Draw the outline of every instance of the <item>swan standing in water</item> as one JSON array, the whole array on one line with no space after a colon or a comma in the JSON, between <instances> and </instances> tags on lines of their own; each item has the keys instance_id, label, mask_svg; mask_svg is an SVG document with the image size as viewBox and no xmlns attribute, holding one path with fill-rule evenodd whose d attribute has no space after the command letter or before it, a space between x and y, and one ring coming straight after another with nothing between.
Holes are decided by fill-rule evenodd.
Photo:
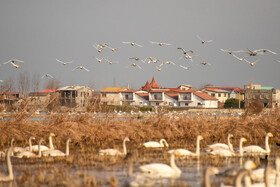
<instances>
[{"instance_id":1,"label":"swan standing in water","mask_svg":"<svg viewBox=\"0 0 280 187\"><path fill-rule=\"evenodd\" d=\"M155 177L162 178L175 178L180 176L181 174L181 170L176 166L175 161L175 155L176 155L180 156L180 152L176 151L171 152L170 162L170 166L165 164L159 163L154 163L140 166L139 169L144 173L148 173Z\"/></svg>"},{"instance_id":2,"label":"swan standing in water","mask_svg":"<svg viewBox=\"0 0 280 187\"><path fill-rule=\"evenodd\" d=\"M243 150L246 154L253 155L260 155L269 154L271 150L270 151L269 145L269 141L268 143L269 137L273 137L273 134L271 133L267 133L265 139L265 149L261 148L260 146L254 145L247 146L243 148Z\"/></svg>"},{"instance_id":3,"label":"swan standing in water","mask_svg":"<svg viewBox=\"0 0 280 187\"><path fill-rule=\"evenodd\" d=\"M118 151L120 150L114 149L103 149L99 151L99 155L106 155L111 156L122 155L126 155L127 153L126 145L126 141L130 141L128 137L125 137L123 141L123 152Z\"/></svg>"},{"instance_id":4,"label":"swan standing in water","mask_svg":"<svg viewBox=\"0 0 280 187\"><path fill-rule=\"evenodd\" d=\"M69 137L66 142L66 151L64 154L62 151L54 149L53 150L49 149L50 150L43 151L43 156L50 156L54 157L59 156L69 156L69 144L71 141L71 140Z\"/></svg>"},{"instance_id":5,"label":"swan standing in water","mask_svg":"<svg viewBox=\"0 0 280 187\"><path fill-rule=\"evenodd\" d=\"M7 161L8 173L10 174L6 175L2 173L0 173L0 182L12 181L14 179L13 170L11 162L11 158L12 148L9 148L7 154L7 159L6 157Z\"/></svg>"},{"instance_id":6,"label":"swan standing in water","mask_svg":"<svg viewBox=\"0 0 280 187\"><path fill-rule=\"evenodd\" d=\"M41 145L40 147L42 152L50 149L53 150L54 148L52 140L52 137L55 137L55 134L54 133L50 133L49 138L49 144L50 148L46 147L48 146ZM39 150L39 146L37 145L33 145L32 147L32 151L34 152L38 152ZM30 149L29 147L25 149L27 149L28 152Z\"/></svg>"},{"instance_id":7,"label":"swan standing in water","mask_svg":"<svg viewBox=\"0 0 280 187\"><path fill-rule=\"evenodd\" d=\"M227 142L228 144L221 143L217 143L210 145L207 146L206 151L211 151L220 149L224 149L229 150L233 152L234 150L233 151L233 146L230 141L230 140L233 136L232 134L228 134L227 138Z\"/></svg>"},{"instance_id":8,"label":"swan standing in water","mask_svg":"<svg viewBox=\"0 0 280 187\"><path fill-rule=\"evenodd\" d=\"M197 135L196 148L196 152L194 153L188 150L184 149L178 149L167 151L170 153L174 151L178 151L179 152L181 156L195 156L199 157L200 155L200 140L203 140L203 137L199 135L198 137Z\"/></svg>"},{"instance_id":9,"label":"swan standing in water","mask_svg":"<svg viewBox=\"0 0 280 187\"><path fill-rule=\"evenodd\" d=\"M169 147L169 146L166 140L165 139L161 139L160 142L151 141L144 143L143 144L144 147L151 148L160 148L165 147L163 146Z\"/></svg>"}]
</instances>

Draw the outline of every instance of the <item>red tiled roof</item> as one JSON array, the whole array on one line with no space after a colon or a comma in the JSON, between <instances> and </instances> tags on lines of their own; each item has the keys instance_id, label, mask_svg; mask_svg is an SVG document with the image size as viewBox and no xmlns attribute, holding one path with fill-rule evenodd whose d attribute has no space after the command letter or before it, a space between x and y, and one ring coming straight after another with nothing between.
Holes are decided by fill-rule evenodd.
<instances>
[{"instance_id":1,"label":"red tiled roof","mask_svg":"<svg viewBox=\"0 0 280 187\"><path fill-rule=\"evenodd\" d=\"M160 87L156 82L154 77L154 75L150 84L152 89L159 89Z\"/></svg>"},{"instance_id":2,"label":"red tiled roof","mask_svg":"<svg viewBox=\"0 0 280 187\"><path fill-rule=\"evenodd\" d=\"M167 93L165 94L172 98L176 100L178 100L178 93Z\"/></svg>"},{"instance_id":3,"label":"red tiled roof","mask_svg":"<svg viewBox=\"0 0 280 187\"><path fill-rule=\"evenodd\" d=\"M45 89L41 92L56 92L56 90L54 89Z\"/></svg>"},{"instance_id":4,"label":"red tiled roof","mask_svg":"<svg viewBox=\"0 0 280 187\"><path fill-rule=\"evenodd\" d=\"M219 100L217 99L216 98L211 96L211 95L205 93L199 92L195 92L194 94L204 100Z\"/></svg>"},{"instance_id":5,"label":"red tiled roof","mask_svg":"<svg viewBox=\"0 0 280 187\"><path fill-rule=\"evenodd\" d=\"M151 89L151 86L148 80L145 85L145 86L142 87L141 90L148 91Z\"/></svg>"},{"instance_id":6,"label":"red tiled roof","mask_svg":"<svg viewBox=\"0 0 280 187\"><path fill-rule=\"evenodd\" d=\"M149 100L149 94L147 93L137 93L135 94L147 100Z\"/></svg>"},{"instance_id":7,"label":"red tiled roof","mask_svg":"<svg viewBox=\"0 0 280 187\"><path fill-rule=\"evenodd\" d=\"M122 93L132 93L137 91L139 90L124 90L126 91L122 91Z\"/></svg>"},{"instance_id":8,"label":"red tiled roof","mask_svg":"<svg viewBox=\"0 0 280 187\"><path fill-rule=\"evenodd\" d=\"M168 89L155 89L153 90L148 91L151 93L163 92L167 92L171 90Z\"/></svg>"},{"instance_id":9,"label":"red tiled roof","mask_svg":"<svg viewBox=\"0 0 280 187\"><path fill-rule=\"evenodd\" d=\"M187 90L182 90L178 88L166 88L172 91L174 91L180 93L188 93L198 91L198 89L191 88Z\"/></svg>"}]
</instances>

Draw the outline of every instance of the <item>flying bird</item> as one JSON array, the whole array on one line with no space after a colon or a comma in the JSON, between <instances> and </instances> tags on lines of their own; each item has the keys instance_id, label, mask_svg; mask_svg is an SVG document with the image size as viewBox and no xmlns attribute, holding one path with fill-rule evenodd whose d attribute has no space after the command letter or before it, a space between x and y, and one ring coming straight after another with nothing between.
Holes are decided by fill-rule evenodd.
<instances>
[{"instance_id":1,"label":"flying bird","mask_svg":"<svg viewBox=\"0 0 280 187\"><path fill-rule=\"evenodd\" d=\"M253 51L247 48L248 51L243 51L248 54L250 55L248 56L254 56L259 55L257 54L263 55L264 52L262 51L255 50Z\"/></svg>"},{"instance_id":2,"label":"flying bird","mask_svg":"<svg viewBox=\"0 0 280 187\"><path fill-rule=\"evenodd\" d=\"M234 57L240 61L246 60L244 59L249 57L243 57L241 58L233 54L232 53L233 57Z\"/></svg>"},{"instance_id":3,"label":"flying bird","mask_svg":"<svg viewBox=\"0 0 280 187\"><path fill-rule=\"evenodd\" d=\"M167 67L158 68L160 67L155 66L158 71L161 71Z\"/></svg>"},{"instance_id":4,"label":"flying bird","mask_svg":"<svg viewBox=\"0 0 280 187\"><path fill-rule=\"evenodd\" d=\"M59 62L65 66L68 64L72 63L74 61L64 62L58 59L55 60L58 62Z\"/></svg>"},{"instance_id":5,"label":"flying bird","mask_svg":"<svg viewBox=\"0 0 280 187\"><path fill-rule=\"evenodd\" d=\"M109 46L108 45L109 50L110 48L112 52L113 50L113 52L118 50L122 48L121 47L117 48L113 48Z\"/></svg>"},{"instance_id":6,"label":"flying bird","mask_svg":"<svg viewBox=\"0 0 280 187\"><path fill-rule=\"evenodd\" d=\"M273 54L277 54L277 53L267 49L260 49L253 51L256 52L263 52L264 53L269 52Z\"/></svg>"},{"instance_id":7,"label":"flying bird","mask_svg":"<svg viewBox=\"0 0 280 187\"><path fill-rule=\"evenodd\" d=\"M160 42L156 42L150 41L151 44L156 44L160 46L167 45L172 45L172 44Z\"/></svg>"},{"instance_id":8,"label":"flying bird","mask_svg":"<svg viewBox=\"0 0 280 187\"><path fill-rule=\"evenodd\" d=\"M3 64L7 64L10 63L13 67L18 68L25 62L20 60L14 59L12 59L8 61L3 63Z\"/></svg>"},{"instance_id":9,"label":"flying bird","mask_svg":"<svg viewBox=\"0 0 280 187\"><path fill-rule=\"evenodd\" d=\"M190 68L191 67L185 66L180 65L180 67L186 70L189 70Z\"/></svg>"},{"instance_id":10,"label":"flying bird","mask_svg":"<svg viewBox=\"0 0 280 187\"><path fill-rule=\"evenodd\" d=\"M221 51L226 52L231 55L231 54L240 52L244 52L240 50L238 51L233 51L222 49L220 49Z\"/></svg>"},{"instance_id":11,"label":"flying bird","mask_svg":"<svg viewBox=\"0 0 280 187\"><path fill-rule=\"evenodd\" d=\"M202 62L199 64L206 65L211 65L211 64L206 62Z\"/></svg>"},{"instance_id":12,"label":"flying bird","mask_svg":"<svg viewBox=\"0 0 280 187\"><path fill-rule=\"evenodd\" d=\"M212 40L206 40L208 41L203 40L200 36L197 35L197 37L201 42L203 44L208 43L214 41Z\"/></svg>"},{"instance_id":13,"label":"flying bird","mask_svg":"<svg viewBox=\"0 0 280 187\"><path fill-rule=\"evenodd\" d=\"M94 58L100 63L104 60L108 58L106 57L98 58L94 56L92 57Z\"/></svg>"},{"instance_id":14,"label":"flying bird","mask_svg":"<svg viewBox=\"0 0 280 187\"><path fill-rule=\"evenodd\" d=\"M106 59L105 59L110 65L120 63L117 61L113 62L113 61Z\"/></svg>"},{"instance_id":15,"label":"flying bird","mask_svg":"<svg viewBox=\"0 0 280 187\"><path fill-rule=\"evenodd\" d=\"M137 67L141 69L142 69L138 64L134 63L133 63L129 65L133 67Z\"/></svg>"},{"instance_id":16,"label":"flying bird","mask_svg":"<svg viewBox=\"0 0 280 187\"><path fill-rule=\"evenodd\" d=\"M129 45L134 46L143 47L143 46L138 44L134 42L121 42L125 44L131 44Z\"/></svg>"},{"instance_id":17,"label":"flying bird","mask_svg":"<svg viewBox=\"0 0 280 187\"><path fill-rule=\"evenodd\" d=\"M83 69L89 72L89 70L83 66L78 66L75 68L71 70L73 71L77 69L79 69L83 70Z\"/></svg>"},{"instance_id":18,"label":"flying bird","mask_svg":"<svg viewBox=\"0 0 280 187\"><path fill-rule=\"evenodd\" d=\"M169 64L176 65L174 62L170 61L164 61L166 62L162 62L160 65L160 68L162 65Z\"/></svg>"},{"instance_id":19,"label":"flying bird","mask_svg":"<svg viewBox=\"0 0 280 187\"><path fill-rule=\"evenodd\" d=\"M103 46L99 44L94 44L96 45L92 45L100 54L104 48Z\"/></svg>"},{"instance_id":20,"label":"flying bird","mask_svg":"<svg viewBox=\"0 0 280 187\"><path fill-rule=\"evenodd\" d=\"M141 59L137 57L132 57L128 59L134 59L135 61L139 61Z\"/></svg>"},{"instance_id":21,"label":"flying bird","mask_svg":"<svg viewBox=\"0 0 280 187\"><path fill-rule=\"evenodd\" d=\"M181 50L182 50L184 54L187 54L189 52L194 53L194 51L192 50L187 51L180 47L176 49Z\"/></svg>"},{"instance_id":22,"label":"flying bird","mask_svg":"<svg viewBox=\"0 0 280 187\"><path fill-rule=\"evenodd\" d=\"M197 56L198 56L200 55L195 55L191 56L187 54L187 55L180 57L180 59L184 58L187 59L191 59L189 60L194 61L192 59Z\"/></svg>"},{"instance_id":23,"label":"flying bird","mask_svg":"<svg viewBox=\"0 0 280 187\"><path fill-rule=\"evenodd\" d=\"M49 74L44 74L41 78L41 79L45 77L47 78L51 78L53 79L55 78L51 75Z\"/></svg>"},{"instance_id":24,"label":"flying bird","mask_svg":"<svg viewBox=\"0 0 280 187\"><path fill-rule=\"evenodd\" d=\"M255 63L259 61L259 59L253 62L247 61L249 60L243 59L252 66L254 66Z\"/></svg>"}]
</instances>

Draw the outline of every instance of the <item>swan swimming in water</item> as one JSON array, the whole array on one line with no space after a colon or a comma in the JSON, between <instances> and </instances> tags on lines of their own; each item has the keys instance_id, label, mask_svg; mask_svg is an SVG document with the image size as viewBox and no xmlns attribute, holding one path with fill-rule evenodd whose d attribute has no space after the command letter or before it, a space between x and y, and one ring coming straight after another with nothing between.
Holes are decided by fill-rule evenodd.
<instances>
[{"instance_id":1,"label":"swan swimming in water","mask_svg":"<svg viewBox=\"0 0 280 187\"><path fill-rule=\"evenodd\" d=\"M51 149L53 150L54 148L52 140L52 137L55 137L55 134L54 133L50 133L49 138L49 144L50 148L46 147L48 146L41 145L40 147L42 152L47 150ZM33 145L32 147L32 151L34 152L38 152L39 150L39 149L38 145ZM26 148L28 152L30 149L29 147Z\"/></svg>"},{"instance_id":2,"label":"swan swimming in water","mask_svg":"<svg viewBox=\"0 0 280 187\"><path fill-rule=\"evenodd\" d=\"M130 141L128 137L125 137L123 141L123 152L118 151L120 150L114 149L103 149L99 151L99 155L106 155L111 156L122 155L126 155L127 153L126 145L126 141Z\"/></svg>"},{"instance_id":3,"label":"swan swimming in water","mask_svg":"<svg viewBox=\"0 0 280 187\"><path fill-rule=\"evenodd\" d=\"M179 152L181 156L198 156L199 158L200 154L200 140L203 140L203 137L199 135L198 137L197 135L196 146L196 151L195 153L190 151L186 149L174 149L176 150L174 151L178 151ZM170 150L167 152L171 153L173 151L175 150L171 150Z\"/></svg>"},{"instance_id":4,"label":"swan swimming in water","mask_svg":"<svg viewBox=\"0 0 280 187\"><path fill-rule=\"evenodd\" d=\"M232 134L228 134L227 141L228 144L221 143L217 143L210 145L208 145L206 151L211 151L220 149L224 149L229 150L233 152L234 150L233 151L233 146L230 141L230 140L233 136Z\"/></svg>"},{"instance_id":5,"label":"swan swimming in water","mask_svg":"<svg viewBox=\"0 0 280 187\"><path fill-rule=\"evenodd\" d=\"M154 163L140 166L139 168L141 172L146 173L148 173L155 177L162 178L175 178L180 176L181 174L181 170L176 166L175 159L175 155L181 156L179 152L175 150L175 151L169 153L171 154L170 159L170 166L165 164L159 163Z\"/></svg>"},{"instance_id":6,"label":"swan swimming in water","mask_svg":"<svg viewBox=\"0 0 280 187\"><path fill-rule=\"evenodd\" d=\"M158 148L165 147L163 146L169 147L169 146L166 140L165 139L161 139L160 142L151 141L144 143L143 144L144 147L151 148Z\"/></svg>"},{"instance_id":7,"label":"swan swimming in water","mask_svg":"<svg viewBox=\"0 0 280 187\"><path fill-rule=\"evenodd\" d=\"M44 151L43 152L43 156L50 156L54 157L59 156L69 156L69 144L71 141L71 140L69 137L66 142L66 151L64 154L62 151L54 149L53 150L51 149Z\"/></svg>"},{"instance_id":8,"label":"swan swimming in water","mask_svg":"<svg viewBox=\"0 0 280 187\"><path fill-rule=\"evenodd\" d=\"M260 155L269 154L271 150L270 151L269 145L269 141L268 143L269 137L273 137L273 134L269 132L269 133L266 134L265 141L265 149L261 148L260 146L254 145L247 146L243 148L243 150L246 154L253 155Z\"/></svg>"},{"instance_id":9,"label":"swan swimming in water","mask_svg":"<svg viewBox=\"0 0 280 187\"><path fill-rule=\"evenodd\" d=\"M0 174L0 182L5 182L14 180L13 170L11 162L11 158L12 148L9 148L7 152L7 161L8 173L9 173L8 175L1 173Z\"/></svg>"}]
</instances>

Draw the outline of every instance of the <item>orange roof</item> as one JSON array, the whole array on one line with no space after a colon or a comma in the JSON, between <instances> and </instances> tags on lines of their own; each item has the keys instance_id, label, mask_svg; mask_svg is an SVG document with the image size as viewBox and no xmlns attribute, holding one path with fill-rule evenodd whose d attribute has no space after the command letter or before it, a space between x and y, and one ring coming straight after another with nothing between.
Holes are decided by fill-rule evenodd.
<instances>
[{"instance_id":1,"label":"orange roof","mask_svg":"<svg viewBox=\"0 0 280 187\"><path fill-rule=\"evenodd\" d=\"M126 87L106 87L101 90L99 91L102 92L121 92L127 89Z\"/></svg>"},{"instance_id":2,"label":"orange roof","mask_svg":"<svg viewBox=\"0 0 280 187\"><path fill-rule=\"evenodd\" d=\"M41 92L56 92L56 90L54 89L45 89Z\"/></svg>"},{"instance_id":3,"label":"orange roof","mask_svg":"<svg viewBox=\"0 0 280 187\"><path fill-rule=\"evenodd\" d=\"M147 81L145 86L141 88L141 90L148 91L151 89L151 85L150 85L149 81Z\"/></svg>"},{"instance_id":4,"label":"orange roof","mask_svg":"<svg viewBox=\"0 0 280 187\"><path fill-rule=\"evenodd\" d=\"M194 94L204 100L219 100L217 99L216 98L211 96L211 95L205 93L199 92L195 92Z\"/></svg>"},{"instance_id":5,"label":"orange roof","mask_svg":"<svg viewBox=\"0 0 280 187\"><path fill-rule=\"evenodd\" d=\"M177 92L180 93L188 93L198 91L198 89L191 88L187 90L182 90L178 88L166 88L169 89L171 91Z\"/></svg>"},{"instance_id":6,"label":"orange roof","mask_svg":"<svg viewBox=\"0 0 280 187\"><path fill-rule=\"evenodd\" d=\"M172 98L178 100L178 93L167 93L165 94Z\"/></svg>"},{"instance_id":7,"label":"orange roof","mask_svg":"<svg viewBox=\"0 0 280 187\"><path fill-rule=\"evenodd\" d=\"M120 92L125 93L133 93L139 90L125 90Z\"/></svg>"},{"instance_id":8,"label":"orange roof","mask_svg":"<svg viewBox=\"0 0 280 187\"><path fill-rule=\"evenodd\" d=\"M149 94L147 93L137 93L135 94L147 100L149 100Z\"/></svg>"},{"instance_id":9,"label":"orange roof","mask_svg":"<svg viewBox=\"0 0 280 187\"><path fill-rule=\"evenodd\" d=\"M155 82L154 75L151 82L151 84L150 84L152 89L156 89L154 88L158 89L161 87Z\"/></svg>"}]
</instances>

